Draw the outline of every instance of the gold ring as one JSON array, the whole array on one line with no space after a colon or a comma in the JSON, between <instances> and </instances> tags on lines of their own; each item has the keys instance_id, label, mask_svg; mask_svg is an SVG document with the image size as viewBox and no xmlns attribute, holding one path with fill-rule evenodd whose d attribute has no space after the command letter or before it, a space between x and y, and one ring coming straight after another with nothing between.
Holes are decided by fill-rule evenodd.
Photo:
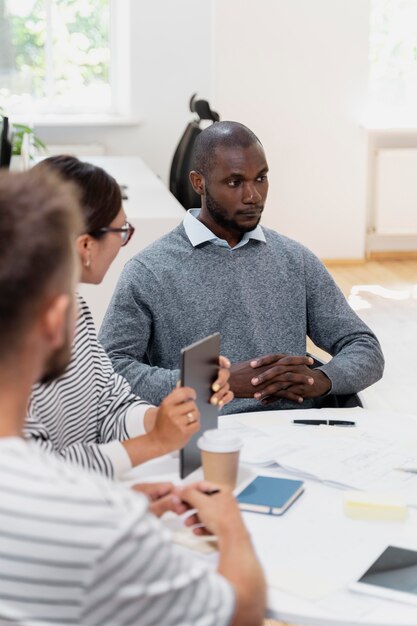
<instances>
[{"instance_id":1,"label":"gold ring","mask_svg":"<svg viewBox=\"0 0 417 626\"><path fill-rule=\"evenodd\" d=\"M190 424L195 422L197 420L193 417L193 413L192 412L188 412L187 415L187 423Z\"/></svg>"}]
</instances>

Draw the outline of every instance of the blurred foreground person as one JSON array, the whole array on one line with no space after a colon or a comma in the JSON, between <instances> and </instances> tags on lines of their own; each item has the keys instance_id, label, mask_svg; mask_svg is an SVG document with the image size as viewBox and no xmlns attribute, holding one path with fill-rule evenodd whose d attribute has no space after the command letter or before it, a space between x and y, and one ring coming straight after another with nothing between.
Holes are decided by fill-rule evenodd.
<instances>
[{"instance_id":1,"label":"blurred foreground person","mask_svg":"<svg viewBox=\"0 0 417 626\"><path fill-rule=\"evenodd\" d=\"M142 626L155 624L221 626L227 624L253 626L260 624L264 610L264 586L263 577L233 496L224 490L209 497L204 493L215 486L203 483L188 487L180 493L181 501L198 511L188 523L202 522L205 527L194 532L210 532L217 534L220 553L217 573L172 543L158 520L149 513L147 499L104 478L63 462L21 437L31 388L38 381L51 381L62 374L68 364L76 317L76 309L73 295L77 277L73 243L82 228L78 204L74 190L46 172L33 170L23 174L0 173L0 455L0 621L17 624L121 625L134 623Z\"/></svg>"}]
</instances>

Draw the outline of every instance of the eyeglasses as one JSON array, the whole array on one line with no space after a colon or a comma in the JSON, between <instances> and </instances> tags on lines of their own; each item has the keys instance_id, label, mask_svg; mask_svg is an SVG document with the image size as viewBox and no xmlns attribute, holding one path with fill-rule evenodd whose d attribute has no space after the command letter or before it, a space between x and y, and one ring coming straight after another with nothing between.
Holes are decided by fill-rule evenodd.
<instances>
[{"instance_id":1,"label":"eyeglasses","mask_svg":"<svg viewBox=\"0 0 417 626\"><path fill-rule=\"evenodd\" d=\"M135 229L127 220L123 226L118 228L114 227L103 227L89 233L92 237L98 238L102 235L109 232L116 233L120 233L122 242L121 247L126 246L132 237L135 231Z\"/></svg>"}]
</instances>

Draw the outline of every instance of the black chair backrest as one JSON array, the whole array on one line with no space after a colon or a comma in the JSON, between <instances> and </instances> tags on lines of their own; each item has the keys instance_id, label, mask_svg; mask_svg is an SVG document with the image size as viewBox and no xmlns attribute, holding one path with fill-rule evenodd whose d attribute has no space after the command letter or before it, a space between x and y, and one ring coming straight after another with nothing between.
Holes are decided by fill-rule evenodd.
<instances>
[{"instance_id":1,"label":"black chair backrest","mask_svg":"<svg viewBox=\"0 0 417 626\"><path fill-rule=\"evenodd\" d=\"M171 192L183 206L187 210L190 208L196 208L201 206L200 196L195 192L189 180L189 173L192 168L192 159L194 144L197 137L202 130L200 125L202 120L209 120L213 122L219 121L220 117L216 112L211 110L209 103L205 100L196 100L196 94L193 94L190 101L190 111L197 115L198 119L193 121L188 124L183 134L175 151L171 165L169 186Z\"/></svg>"},{"instance_id":2,"label":"black chair backrest","mask_svg":"<svg viewBox=\"0 0 417 626\"><path fill-rule=\"evenodd\" d=\"M200 207L201 203L200 197L194 190L189 180L189 173L192 168L191 162L193 149L196 137L200 134L201 130L197 122L190 122L187 126L176 149L172 162L170 174L170 191L177 199L182 204L185 209Z\"/></svg>"}]
</instances>

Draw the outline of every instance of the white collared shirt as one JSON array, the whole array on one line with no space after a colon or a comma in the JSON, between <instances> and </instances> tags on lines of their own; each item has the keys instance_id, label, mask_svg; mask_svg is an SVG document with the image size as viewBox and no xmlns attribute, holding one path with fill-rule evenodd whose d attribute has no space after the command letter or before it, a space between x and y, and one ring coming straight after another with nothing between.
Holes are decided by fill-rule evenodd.
<instances>
[{"instance_id":1,"label":"white collared shirt","mask_svg":"<svg viewBox=\"0 0 417 626\"><path fill-rule=\"evenodd\" d=\"M232 250L235 250L247 244L250 239L254 239L266 243L264 232L259 224L251 231L244 233L241 239L237 245L231 248L226 240L219 238L198 219L199 214L201 209L189 209L183 221L183 225L187 235L191 243L194 247L206 242L209 242L222 247L226 247Z\"/></svg>"}]
</instances>

